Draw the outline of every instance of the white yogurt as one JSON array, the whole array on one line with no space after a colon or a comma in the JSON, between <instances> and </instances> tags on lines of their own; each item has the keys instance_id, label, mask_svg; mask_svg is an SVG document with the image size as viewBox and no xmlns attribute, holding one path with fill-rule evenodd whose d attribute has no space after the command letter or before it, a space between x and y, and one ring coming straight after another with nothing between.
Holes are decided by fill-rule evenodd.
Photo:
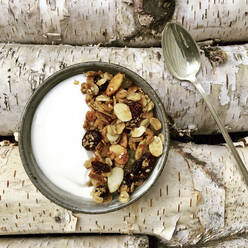
<instances>
[{"instance_id":1,"label":"white yogurt","mask_svg":"<svg viewBox=\"0 0 248 248\"><path fill-rule=\"evenodd\" d=\"M80 85L74 85L74 81L77 80L80 82L85 81L85 76L80 74L63 81L53 88L43 99L36 110L32 124L31 137L33 152L37 162L44 174L56 185L62 189L72 194L86 198L91 199L90 192L92 191L92 187L87 187L88 177L88 171L84 166L84 162L92 156L92 154L86 151L81 144L85 131L83 125L86 113L89 109L85 101L85 97L80 90Z\"/></svg>"}]
</instances>

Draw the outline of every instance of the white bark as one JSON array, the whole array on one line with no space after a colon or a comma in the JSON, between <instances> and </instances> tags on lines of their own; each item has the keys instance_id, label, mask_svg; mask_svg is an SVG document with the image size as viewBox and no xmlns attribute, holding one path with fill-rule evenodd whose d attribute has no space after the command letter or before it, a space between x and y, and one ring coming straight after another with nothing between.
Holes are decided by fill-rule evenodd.
<instances>
[{"instance_id":1,"label":"white bark","mask_svg":"<svg viewBox=\"0 0 248 248\"><path fill-rule=\"evenodd\" d=\"M159 95L164 103L167 114L171 117L174 122L174 126L178 131L195 133L196 134L207 134L217 132L217 127L214 121L211 117L200 95L196 91L192 85L186 82L181 83L172 78L164 66L164 62L161 49L157 48L114 48L59 46L22 45L0 44L0 73L1 77L0 90L0 135L9 135L18 130L18 122L25 105L27 101L34 91L43 81L47 77L65 66L81 62L100 60L123 65L138 73L149 82ZM248 45L230 46L221 47L227 54L227 61L224 65L218 66L215 70L211 65L207 58L203 56L203 70L198 74L198 79L202 84L208 94L211 94L211 100L224 123L230 132L244 131L248 131L248 116L247 103L248 99L247 90L248 64Z\"/></svg>"},{"instance_id":2,"label":"white bark","mask_svg":"<svg viewBox=\"0 0 248 248\"><path fill-rule=\"evenodd\" d=\"M57 206L49 201L38 192L27 177L21 163L17 147L12 145L0 147L0 176L0 235L19 233L43 233L64 232L73 233L77 232L88 233L136 233L156 235L169 245L195 244L199 241L205 242L243 232L248 229L248 214L247 187L243 181L227 148L223 146L196 145L190 144L174 144L169 153L169 157L165 168L159 179L146 195L130 206L113 213L98 215L92 215L72 213ZM238 150L246 165L248 165L248 147L242 146Z\"/></svg>"},{"instance_id":3,"label":"white bark","mask_svg":"<svg viewBox=\"0 0 248 248\"><path fill-rule=\"evenodd\" d=\"M234 237L234 238L229 240L217 242L212 242L214 243L208 244L207 246L203 246L200 248L247 248L248 246L248 241L247 237Z\"/></svg>"},{"instance_id":4,"label":"white bark","mask_svg":"<svg viewBox=\"0 0 248 248\"><path fill-rule=\"evenodd\" d=\"M124 45L148 46L160 44L161 26L153 29L146 28L145 31L140 24L136 7L140 0L101 0L79 1L61 0L43 1L39 0L35 1L28 0L24 1L18 1L2 0L0 4L0 25L1 29L0 36L0 42L40 43L47 44L55 43L72 44L96 44L100 43L107 44L114 42ZM191 33L196 40L219 39L223 41L248 41L247 22L247 16L248 6L245 0L225 1L219 1L213 0L209 1L179 0L176 3L176 10L172 19L174 21L183 24Z\"/></svg>"},{"instance_id":5,"label":"white bark","mask_svg":"<svg viewBox=\"0 0 248 248\"><path fill-rule=\"evenodd\" d=\"M107 248L111 247L116 248L148 248L149 244L148 237L144 236L132 236L122 235L124 236L118 235L120 236L114 235L116 236L86 236L54 237L48 237L36 238L34 237L30 238L24 237L26 238L0 238L0 247L3 248L45 248L43 247L50 248L62 248L66 247L77 248Z\"/></svg>"}]
</instances>

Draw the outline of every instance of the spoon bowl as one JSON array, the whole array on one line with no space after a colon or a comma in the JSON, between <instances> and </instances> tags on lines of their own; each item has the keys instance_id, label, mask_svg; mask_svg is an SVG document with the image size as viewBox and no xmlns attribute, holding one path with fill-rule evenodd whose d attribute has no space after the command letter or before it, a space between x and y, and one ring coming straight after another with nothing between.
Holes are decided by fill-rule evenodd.
<instances>
[{"instance_id":1,"label":"spoon bowl","mask_svg":"<svg viewBox=\"0 0 248 248\"><path fill-rule=\"evenodd\" d=\"M193 76L197 74L201 66L201 60L199 51L197 46L195 42L190 35L185 29L180 26L173 23L168 23L163 31L162 40L163 53L165 58L165 62L167 67L171 73L177 78L181 80L191 81Z\"/></svg>"}]
</instances>

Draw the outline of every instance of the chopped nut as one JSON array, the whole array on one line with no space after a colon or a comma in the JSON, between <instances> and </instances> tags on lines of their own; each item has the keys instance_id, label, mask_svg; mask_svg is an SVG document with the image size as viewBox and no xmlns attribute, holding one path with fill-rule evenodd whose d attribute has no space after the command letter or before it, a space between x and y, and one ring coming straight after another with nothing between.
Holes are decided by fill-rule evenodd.
<instances>
[{"instance_id":1,"label":"chopped nut","mask_svg":"<svg viewBox=\"0 0 248 248\"><path fill-rule=\"evenodd\" d=\"M111 80L113 78L112 74L111 74L107 72L106 71L103 75L103 78L109 80Z\"/></svg>"},{"instance_id":2,"label":"chopped nut","mask_svg":"<svg viewBox=\"0 0 248 248\"><path fill-rule=\"evenodd\" d=\"M143 126L147 128L148 127L150 123L149 119L145 119L141 121L140 126Z\"/></svg>"},{"instance_id":3,"label":"chopped nut","mask_svg":"<svg viewBox=\"0 0 248 248\"><path fill-rule=\"evenodd\" d=\"M120 120L124 122L130 121L132 118L132 116L129 106L123 103L118 103L114 105L114 112L119 120Z\"/></svg>"},{"instance_id":4,"label":"chopped nut","mask_svg":"<svg viewBox=\"0 0 248 248\"><path fill-rule=\"evenodd\" d=\"M143 126L139 126L141 127L135 128L131 131L131 137L136 138L142 136L146 130L147 129Z\"/></svg>"},{"instance_id":5,"label":"chopped nut","mask_svg":"<svg viewBox=\"0 0 248 248\"><path fill-rule=\"evenodd\" d=\"M92 167L91 160L86 160L84 164L85 168L88 169Z\"/></svg>"},{"instance_id":6,"label":"chopped nut","mask_svg":"<svg viewBox=\"0 0 248 248\"><path fill-rule=\"evenodd\" d=\"M128 138L126 133L123 133L120 141L119 144L120 145L125 148L127 148L127 146Z\"/></svg>"},{"instance_id":7,"label":"chopped nut","mask_svg":"<svg viewBox=\"0 0 248 248\"><path fill-rule=\"evenodd\" d=\"M158 157L162 155L163 151L163 145L161 140L158 136L154 136L154 140L153 141L149 146L149 150L153 156Z\"/></svg>"},{"instance_id":8,"label":"chopped nut","mask_svg":"<svg viewBox=\"0 0 248 248\"><path fill-rule=\"evenodd\" d=\"M147 128L145 133L146 135L146 139L145 139L147 144L149 144L153 142L154 137L154 133L151 129Z\"/></svg>"},{"instance_id":9,"label":"chopped nut","mask_svg":"<svg viewBox=\"0 0 248 248\"><path fill-rule=\"evenodd\" d=\"M121 203L125 203L129 201L130 197L128 193L125 191L121 191L119 197L120 198L118 198Z\"/></svg>"},{"instance_id":10,"label":"chopped nut","mask_svg":"<svg viewBox=\"0 0 248 248\"><path fill-rule=\"evenodd\" d=\"M82 93L86 94L86 102L92 110L87 112L84 127L87 131L82 141L82 143L85 148L94 152L95 156L89 160L85 162L85 167L91 170L89 174L90 182L94 188L91 194L95 202L102 204L109 203L112 199L112 193L118 190L120 202L124 203L130 201L130 195L134 190L135 187L141 185L151 172L155 164L155 156L159 156L162 154L164 139L163 135L154 136L154 132L160 130L162 126L160 121L153 116L153 112L154 104L148 95L139 87L126 78L124 74L118 73L114 76L108 72L96 71L90 71L85 74L87 74L86 83L81 84L81 89Z\"/></svg>"},{"instance_id":11,"label":"chopped nut","mask_svg":"<svg viewBox=\"0 0 248 248\"><path fill-rule=\"evenodd\" d=\"M149 119L153 117L153 112L145 112L147 113L142 113L141 117L142 115L142 119L143 118Z\"/></svg>"},{"instance_id":12,"label":"chopped nut","mask_svg":"<svg viewBox=\"0 0 248 248\"><path fill-rule=\"evenodd\" d=\"M115 97L116 95L116 100L120 102L122 102L124 98L125 99L128 95L128 92L127 91L123 89L119 89L116 94Z\"/></svg>"},{"instance_id":13,"label":"chopped nut","mask_svg":"<svg viewBox=\"0 0 248 248\"><path fill-rule=\"evenodd\" d=\"M113 163L111 159L107 157L105 160L106 164L107 164L111 167L113 164Z\"/></svg>"},{"instance_id":14,"label":"chopped nut","mask_svg":"<svg viewBox=\"0 0 248 248\"><path fill-rule=\"evenodd\" d=\"M94 111L88 111L86 114L86 120L90 122L94 122L96 119L96 115Z\"/></svg>"},{"instance_id":15,"label":"chopped nut","mask_svg":"<svg viewBox=\"0 0 248 248\"><path fill-rule=\"evenodd\" d=\"M114 156L114 160L118 163L122 165L127 163L128 161L128 154L127 149L121 146L122 145L115 144L117 145L111 145L109 149L110 153L112 153Z\"/></svg>"},{"instance_id":16,"label":"chopped nut","mask_svg":"<svg viewBox=\"0 0 248 248\"><path fill-rule=\"evenodd\" d=\"M88 71L87 73L86 71L86 76L89 77L93 77L98 75L98 72L94 71Z\"/></svg>"},{"instance_id":17,"label":"chopped nut","mask_svg":"<svg viewBox=\"0 0 248 248\"><path fill-rule=\"evenodd\" d=\"M130 94L131 94L135 93L139 90L141 89L137 86L135 85L131 87L129 87L128 92Z\"/></svg>"},{"instance_id":18,"label":"chopped nut","mask_svg":"<svg viewBox=\"0 0 248 248\"><path fill-rule=\"evenodd\" d=\"M86 83L82 83L81 86L81 91L84 95L87 91L87 84Z\"/></svg>"},{"instance_id":19,"label":"chopped nut","mask_svg":"<svg viewBox=\"0 0 248 248\"><path fill-rule=\"evenodd\" d=\"M136 144L132 138L129 138L128 144L129 144L130 149L135 151L137 149Z\"/></svg>"},{"instance_id":20,"label":"chopped nut","mask_svg":"<svg viewBox=\"0 0 248 248\"><path fill-rule=\"evenodd\" d=\"M79 85L80 82L77 80L75 80L74 83L75 85Z\"/></svg>"},{"instance_id":21,"label":"chopped nut","mask_svg":"<svg viewBox=\"0 0 248 248\"><path fill-rule=\"evenodd\" d=\"M137 93L130 93L127 97L127 99L133 101L137 101L141 100L141 94Z\"/></svg>"},{"instance_id":22,"label":"chopped nut","mask_svg":"<svg viewBox=\"0 0 248 248\"><path fill-rule=\"evenodd\" d=\"M109 97L105 95L99 95L96 97L96 101L104 102L108 102L111 101L110 97Z\"/></svg>"},{"instance_id":23,"label":"chopped nut","mask_svg":"<svg viewBox=\"0 0 248 248\"><path fill-rule=\"evenodd\" d=\"M146 144L145 140L142 140L138 145L138 146L135 153L135 158L136 160L140 158L142 155L145 149Z\"/></svg>"},{"instance_id":24,"label":"chopped nut","mask_svg":"<svg viewBox=\"0 0 248 248\"><path fill-rule=\"evenodd\" d=\"M125 128L125 123L121 122L122 123L116 123L116 130L117 134L121 134Z\"/></svg>"},{"instance_id":25,"label":"chopped nut","mask_svg":"<svg viewBox=\"0 0 248 248\"><path fill-rule=\"evenodd\" d=\"M124 172L122 168L120 168L116 167L112 169L111 173L108 177L108 186L110 193L112 193L116 191L117 191L121 184L123 180L124 176Z\"/></svg>"},{"instance_id":26,"label":"chopped nut","mask_svg":"<svg viewBox=\"0 0 248 248\"><path fill-rule=\"evenodd\" d=\"M110 81L106 90L107 97L108 96L110 96L114 94L120 87L122 83L125 76L124 74L118 73L110 80Z\"/></svg>"}]
</instances>

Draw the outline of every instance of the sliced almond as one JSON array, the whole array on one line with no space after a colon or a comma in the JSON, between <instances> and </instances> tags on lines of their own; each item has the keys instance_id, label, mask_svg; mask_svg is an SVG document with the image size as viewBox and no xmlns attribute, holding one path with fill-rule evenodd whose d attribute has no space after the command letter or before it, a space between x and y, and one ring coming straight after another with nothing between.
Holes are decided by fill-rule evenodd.
<instances>
[{"instance_id":1,"label":"sliced almond","mask_svg":"<svg viewBox=\"0 0 248 248\"><path fill-rule=\"evenodd\" d=\"M138 93L130 93L127 97L127 99L133 101L137 101L141 100L141 95Z\"/></svg>"},{"instance_id":2,"label":"sliced almond","mask_svg":"<svg viewBox=\"0 0 248 248\"><path fill-rule=\"evenodd\" d=\"M116 130L117 134L121 134L125 128L125 124L122 122L120 123L116 123Z\"/></svg>"},{"instance_id":3,"label":"sliced almond","mask_svg":"<svg viewBox=\"0 0 248 248\"><path fill-rule=\"evenodd\" d=\"M124 176L124 170L122 168L116 167L112 169L111 173L108 177L108 186L110 193L112 193L116 191L117 191L121 184L123 180Z\"/></svg>"},{"instance_id":4,"label":"sliced almond","mask_svg":"<svg viewBox=\"0 0 248 248\"><path fill-rule=\"evenodd\" d=\"M145 132L146 131L146 127L142 126L141 126L137 128L134 128L131 132L131 136L134 138L141 137Z\"/></svg>"},{"instance_id":5,"label":"sliced almond","mask_svg":"<svg viewBox=\"0 0 248 248\"><path fill-rule=\"evenodd\" d=\"M113 145L111 145L109 149L110 152L115 154L115 156L119 156L121 153L125 151L125 150L126 149L121 146L117 144Z\"/></svg>"},{"instance_id":6,"label":"sliced almond","mask_svg":"<svg viewBox=\"0 0 248 248\"><path fill-rule=\"evenodd\" d=\"M147 112L151 111L154 107L154 103L151 101L150 101L147 106Z\"/></svg>"},{"instance_id":7,"label":"sliced almond","mask_svg":"<svg viewBox=\"0 0 248 248\"><path fill-rule=\"evenodd\" d=\"M149 145L149 150L153 156L158 157L162 155L163 151L163 145L161 140L158 136L154 136L153 142Z\"/></svg>"},{"instance_id":8,"label":"sliced almond","mask_svg":"<svg viewBox=\"0 0 248 248\"><path fill-rule=\"evenodd\" d=\"M142 95L141 98L140 104L141 103L143 108L145 108L147 105L149 101L149 97L146 95Z\"/></svg>"},{"instance_id":9,"label":"sliced almond","mask_svg":"<svg viewBox=\"0 0 248 248\"><path fill-rule=\"evenodd\" d=\"M111 135L107 133L107 138L111 144L113 144L117 143L118 139L119 139L120 135Z\"/></svg>"},{"instance_id":10,"label":"sliced almond","mask_svg":"<svg viewBox=\"0 0 248 248\"><path fill-rule=\"evenodd\" d=\"M140 126L143 126L147 128L148 127L150 123L149 119L145 119L141 121Z\"/></svg>"},{"instance_id":11,"label":"sliced almond","mask_svg":"<svg viewBox=\"0 0 248 248\"><path fill-rule=\"evenodd\" d=\"M105 95L100 95L96 97L96 101L105 102L111 101L111 98Z\"/></svg>"},{"instance_id":12,"label":"sliced almond","mask_svg":"<svg viewBox=\"0 0 248 248\"><path fill-rule=\"evenodd\" d=\"M99 86L100 86L106 83L107 79L105 78L101 78L103 79L98 80L96 84Z\"/></svg>"},{"instance_id":13,"label":"sliced almond","mask_svg":"<svg viewBox=\"0 0 248 248\"><path fill-rule=\"evenodd\" d=\"M132 116L129 106L123 103L118 103L114 105L114 112L119 120L120 120L124 122L130 121L132 118Z\"/></svg>"},{"instance_id":14,"label":"sliced almond","mask_svg":"<svg viewBox=\"0 0 248 248\"><path fill-rule=\"evenodd\" d=\"M162 126L160 121L156 118L151 118L150 121L150 123L154 130L158 131L159 130L160 130Z\"/></svg>"},{"instance_id":15,"label":"sliced almond","mask_svg":"<svg viewBox=\"0 0 248 248\"><path fill-rule=\"evenodd\" d=\"M108 125L107 128L107 133L112 136L114 136L118 135L116 128L116 126L114 125Z\"/></svg>"},{"instance_id":16,"label":"sliced almond","mask_svg":"<svg viewBox=\"0 0 248 248\"><path fill-rule=\"evenodd\" d=\"M106 92L107 96L110 96L114 94L120 87L122 83L125 76L124 74L118 73L110 80L110 81L107 87Z\"/></svg>"},{"instance_id":17,"label":"sliced almond","mask_svg":"<svg viewBox=\"0 0 248 248\"><path fill-rule=\"evenodd\" d=\"M146 145L146 144L145 140L142 140L139 144L136 150L135 155L135 159L138 160L142 155L145 149Z\"/></svg>"}]
</instances>

